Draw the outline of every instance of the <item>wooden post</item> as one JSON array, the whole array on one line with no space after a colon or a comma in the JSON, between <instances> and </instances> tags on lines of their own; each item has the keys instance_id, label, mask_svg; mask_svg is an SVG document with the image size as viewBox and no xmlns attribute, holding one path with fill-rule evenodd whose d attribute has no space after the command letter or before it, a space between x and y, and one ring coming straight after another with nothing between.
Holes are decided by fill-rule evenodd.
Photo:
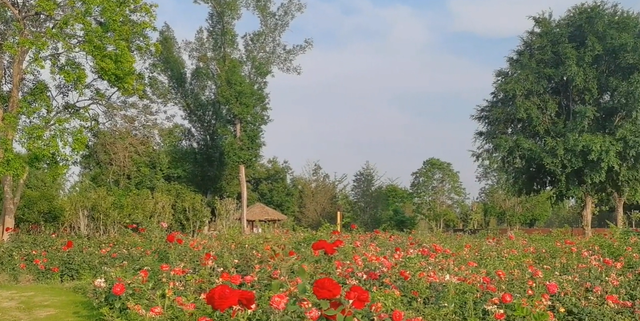
<instances>
[{"instance_id":1,"label":"wooden post","mask_svg":"<svg viewBox=\"0 0 640 321\"><path fill-rule=\"evenodd\" d=\"M340 211L338 209L337 214L337 231L340 232L341 232L341 216L342 216Z\"/></svg>"}]
</instances>

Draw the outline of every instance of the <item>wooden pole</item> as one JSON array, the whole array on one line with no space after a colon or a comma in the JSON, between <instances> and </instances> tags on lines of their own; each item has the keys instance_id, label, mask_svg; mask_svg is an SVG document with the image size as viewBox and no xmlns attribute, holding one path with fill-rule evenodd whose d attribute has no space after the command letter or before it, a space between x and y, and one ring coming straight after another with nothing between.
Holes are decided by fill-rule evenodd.
<instances>
[{"instance_id":1,"label":"wooden pole","mask_svg":"<svg viewBox=\"0 0 640 321\"><path fill-rule=\"evenodd\" d=\"M337 211L337 231L340 232L341 232L341 216L342 216L340 211Z\"/></svg>"},{"instance_id":2,"label":"wooden pole","mask_svg":"<svg viewBox=\"0 0 640 321\"><path fill-rule=\"evenodd\" d=\"M247 224L247 186L246 179L245 168L244 164L239 164L239 174L241 193L241 220L242 230L244 234L250 234L249 228ZM241 141L241 134L241 123L239 119L236 119L236 138L239 145Z\"/></svg>"}]
</instances>

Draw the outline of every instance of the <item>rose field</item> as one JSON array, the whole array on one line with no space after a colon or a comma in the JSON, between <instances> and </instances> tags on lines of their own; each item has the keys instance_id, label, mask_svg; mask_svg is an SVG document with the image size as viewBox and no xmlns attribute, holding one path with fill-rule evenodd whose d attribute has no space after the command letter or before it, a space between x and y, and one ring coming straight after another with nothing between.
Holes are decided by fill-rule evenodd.
<instances>
[{"instance_id":1,"label":"rose field","mask_svg":"<svg viewBox=\"0 0 640 321\"><path fill-rule=\"evenodd\" d=\"M133 229L127 235L101 240L89 240L58 235L14 235L12 241L2 245L0 259L4 282L75 283L76 290L89 297L106 320L141 320L151 318L170 320L547 320L636 320L640 309L640 291L637 286L640 269L638 237L622 231L586 239L564 237L560 234L547 236L513 234L497 237L486 236L391 234L385 232L361 233L357 231L301 233L283 231L245 237L230 234L192 238L158 228Z\"/></svg>"}]
</instances>

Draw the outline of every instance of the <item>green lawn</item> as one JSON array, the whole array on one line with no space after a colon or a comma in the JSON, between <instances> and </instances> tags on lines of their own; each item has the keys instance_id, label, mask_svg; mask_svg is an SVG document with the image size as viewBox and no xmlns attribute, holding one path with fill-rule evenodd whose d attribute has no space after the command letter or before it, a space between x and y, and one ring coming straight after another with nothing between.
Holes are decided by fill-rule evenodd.
<instances>
[{"instance_id":1,"label":"green lawn","mask_svg":"<svg viewBox=\"0 0 640 321\"><path fill-rule=\"evenodd\" d=\"M59 285L16 285L6 286L2 285L0 288L0 321L42 320L43 321L73 321L100 320L99 315L89 300L67 288Z\"/></svg>"}]
</instances>

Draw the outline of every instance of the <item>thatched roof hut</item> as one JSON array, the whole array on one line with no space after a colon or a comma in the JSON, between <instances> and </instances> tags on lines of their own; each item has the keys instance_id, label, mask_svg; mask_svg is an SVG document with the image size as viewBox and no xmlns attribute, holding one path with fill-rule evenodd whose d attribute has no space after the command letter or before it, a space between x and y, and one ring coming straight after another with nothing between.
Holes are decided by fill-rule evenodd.
<instances>
[{"instance_id":1,"label":"thatched roof hut","mask_svg":"<svg viewBox=\"0 0 640 321\"><path fill-rule=\"evenodd\" d=\"M247 221L254 222L265 222L282 221L287 219L287 217L276 210L269 207L261 203L256 203L247 208ZM240 217L237 218L240 219Z\"/></svg>"},{"instance_id":2,"label":"thatched roof hut","mask_svg":"<svg viewBox=\"0 0 640 321\"><path fill-rule=\"evenodd\" d=\"M261 203L256 203L247 208L247 221L249 224L249 228L254 232L261 232L261 228L255 222L270 222L275 223L286 220L287 217L276 210L269 207ZM241 218L238 216L238 220Z\"/></svg>"}]
</instances>

